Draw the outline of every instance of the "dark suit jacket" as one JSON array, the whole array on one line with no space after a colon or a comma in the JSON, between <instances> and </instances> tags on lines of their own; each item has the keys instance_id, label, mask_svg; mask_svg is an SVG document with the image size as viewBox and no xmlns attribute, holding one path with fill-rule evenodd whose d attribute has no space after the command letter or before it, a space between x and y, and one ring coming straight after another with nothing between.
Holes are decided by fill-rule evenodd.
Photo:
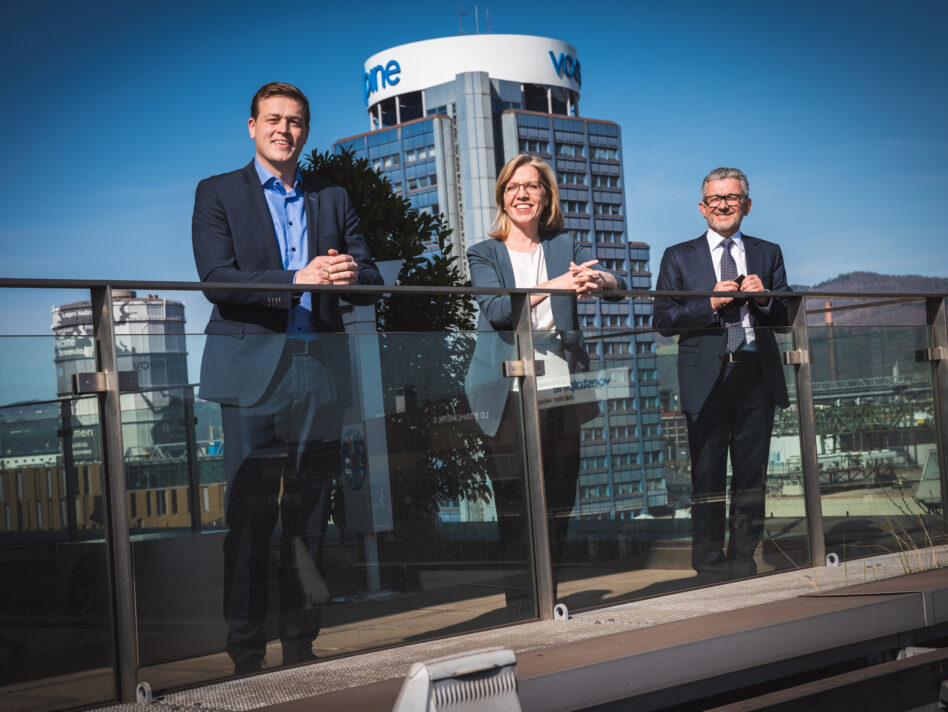
<instances>
[{"instance_id":1,"label":"dark suit jacket","mask_svg":"<svg viewBox=\"0 0 948 712\"><path fill-rule=\"evenodd\" d=\"M663 336L679 335L678 352L678 369L681 407L685 413L696 414L700 411L720 373L727 340L720 314L711 309L710 298L706 297L656 297L654 301L653 324ZM712 291L717 281L705 233L698 238L671 246L664 252L656 287L657 291ZM789 404L786 386L773 329L760 327L784 327L789 323L785 301L774 297L768 314L761 311L754 299L748 302L755 319L755 340L768 389L776 404L786 408ZM778 245L749 235L742 235L748 272L759 276L765 289L776 292L789 292L782 254Z\"/></svg>"},{"instance_id":2,"label":"dark suit jacket","mask_svg":"<svg viewBox=\"0 0 948 712\"><path fill-rule=\"evenodd\" d=\"M202 180L197 186L192 224L193 252L201 282L262 283L292 284L294 272L283 269L280 251L263 188L252 161L242 169ZM215 305L204 333L208 334L201 370L201 398L231 405L251 406L261 398L279 362L286 337L288 313L293 304L292 292L235 291L208 291L204 294ZM334 249L352 256L359 265L360 284L382 284L382 279L373 261L346 191L313 177L303 178L309 255L310 259ZM323 339L325 359L340 401L347 404L351 397L350 370L346 338L341 335L330 340ZM312 294L312 306L317 332L343 332L338 294ZM379 298L375 295L346 295L345 300L355 304L371 304Z\"/></svg>"},{"instance_id":3,"label":"dark suit jacket","mask_svg":"<svg viewBox=\"0 0 948 712\"><path fill-rule=\"evenodd\" d=\"M480 335L465 382L465 387L469 403L485 433L493 436L497 429L513 379L501 377L501 361L517 358L513 335L511 299L509 295L478 295L477 300L480 308L478 332L496 331L500 334ZM503 241L489 238L468 249L468 259L472 284L477 287L517 287L507 247ZM554 320L570 373L588 371L589 356L584 346L578 318L576 296L555 295L549 297ZM541 241L549 279L568 272L570 261L580 264L591 259L589 252L565 233L542 236ZM620 289L627 289L622 277L615 275ZM593 267L605 271L601 266Z\"/></svg>"}]
</instances>

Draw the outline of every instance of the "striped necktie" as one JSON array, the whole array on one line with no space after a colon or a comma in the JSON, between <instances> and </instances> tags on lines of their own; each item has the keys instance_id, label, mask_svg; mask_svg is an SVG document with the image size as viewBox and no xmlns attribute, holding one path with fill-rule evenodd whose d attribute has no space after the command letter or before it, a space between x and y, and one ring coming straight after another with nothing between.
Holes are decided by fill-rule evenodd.
<instances>
[{"instance_id":1,"label":"striped necktie","mask_svg":"<svg viewBox=\"0 0 948 712\"><path fill-rule=\"evenodd\" d=\"M727 348L731 353L736 351L745 343L745 333L741 322L740 305L739 300L735 299L724 308L721 313L727 329ZM720 264L721 281L734 281L738 276L737 265L731 253L731 248L735 241L728 237L723 240L724 248Z\"/></svg>"}]
</instances>

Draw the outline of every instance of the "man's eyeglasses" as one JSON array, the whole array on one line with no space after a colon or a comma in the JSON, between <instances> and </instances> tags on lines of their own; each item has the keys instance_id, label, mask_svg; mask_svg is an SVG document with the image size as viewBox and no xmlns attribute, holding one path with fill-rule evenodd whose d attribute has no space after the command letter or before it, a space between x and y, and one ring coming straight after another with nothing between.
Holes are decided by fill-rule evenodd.
<instances>
[{"instance_id":1,"label":"man's eyeglasses","mask_svg":"<svg viewBox=\"0 0 948 712\"><path fill-rule=\"evenodd\" d=\"M535 182L520 183L510 182L505 186L504 191L505 195L512 196L517 195L522 187L526 190L529 195L536 196L542 193L544 189L543 183Z\"/></svg>"},{"instance_id":2,"label":"man's eyeglasses","mask_svg":"<svg viewBox=\"0 0 948 712\"><path fill-rule=\"evenodd\" d=\"M709 195L704 197L702 201L706 206L713 208L718 207L723 200L728 206L735 206L740 204L747 196L743 194L729 194L727 195Z\"/></svg>"}]
</instances>

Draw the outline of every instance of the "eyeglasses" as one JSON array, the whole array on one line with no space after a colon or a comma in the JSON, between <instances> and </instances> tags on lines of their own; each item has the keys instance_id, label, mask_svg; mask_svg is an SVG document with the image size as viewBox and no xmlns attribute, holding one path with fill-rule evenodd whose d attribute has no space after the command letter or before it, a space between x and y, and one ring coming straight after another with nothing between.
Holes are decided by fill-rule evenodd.
<instances>
[{"instance_id":1,"label":"eyeglasses","mask_svg":"<svg viewBox=\"0 0 948 712\"><path fill-rule=\"evenodd\" d=\"M535 196L541 194L544 189L543 183L535 182L520 183L510 182L504 187L504 194L510 196L517 195L522 187L526 190L529 195Z\"/></svg>"},{"instance_id":2,"label":"eyeglasses","mask_svg":"<svg viewBox=\"0 0 948 712\"><path fill-rule=\"evenodd\" d=\"M735 206L740 204L747 196L743 194L730 194L726 195L709 195L703 198L702 202L707 206L714 208L719 206L722 201L725 201L728 206Z\"/></svg>"}]
</instances>

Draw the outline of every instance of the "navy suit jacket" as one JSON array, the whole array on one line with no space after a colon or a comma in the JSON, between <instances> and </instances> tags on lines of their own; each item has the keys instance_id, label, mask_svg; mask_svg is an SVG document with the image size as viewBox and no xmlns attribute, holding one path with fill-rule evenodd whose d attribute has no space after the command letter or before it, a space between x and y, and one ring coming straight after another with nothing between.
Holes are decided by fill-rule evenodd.
<instances>
[{"instance_id":1,"label":"navy suit jacket","mask_svg":"<svg viewBox=\"0 0 948 712\"><path fill-rule=\"evenodd\" d=\"M197 186L192 224L193 252L201 282L292 284L294 272L283 268L279 246L263 188L252 161L242 169L202 180ZM236 291L205 291L214 306L205 331L207 337L201 371L200 397L230 405L250 406L260 400L279 363L285 341L289 310L293 304L292 292ZM360 284L383 284L348 196L343 189L313 177L303 177L309 258L327 254L331 248L352 256L358 264ZM350 368L346 338L342 335L322 340L324 361L333 383L334 399L346 404L351 400ZM317 332L327 333L344 331L337 294L312 293L313 318ZM346 302L369 305L380 298L376 295L345 295Z\"/></svg>"},{"instance_id":2,"label":"navy suit jacket","mask_svg":"<svg viewBox=\"0 0 948 712\"><path fill-rule=\"evenodd\" d=\"M721 358L727 347L726 331L719 313L711 309L709 296L697 297L655 297L653 311L653 325L665 336L678 335L678 370L681 408L685 413L698 414L722 370ZM706 233L695 239L668 247L663 256L656 287L658 291L712 291L717 282ZM755 341L769 392L777 405L787 407L789 403L780 357L773 329L759 327L785 327L789 323L785 300L773 298L769 313L762 312L754 299L748 302L755 319ZM748 274L758 274L766 290L777 292L789 292L781 250L777 244L742 234Z\"/></svg>"},{"instance_id":3,"label":"navy suit jacket","mask_svg":"<svg viewBox=\"0 0 948 712\"><path fill-rule=\"evenodd\" d=\"M479 313L478 332L495 331L499 334L480 334L465 382L465 389L471 409L485 433L492 436L496 433L513 379L501 377L501 361L518 358L513 333L511 298L507 295L478 295ZM478 287L517 287L507 247L503 241L489 238L471 247L467 253L472 285ZM584 346L578 318L576 296L552 294L549 298L556 329L570 373L589 370L589 356ZM549 279L568 272L570 261L580 264L592 260L588 250L574 242L570 235L562 233L540 237ZM622 277L615 275L620 290L627 289ZM593 268L606 271L597 264Z\"/></svg>"}]
</instances>

